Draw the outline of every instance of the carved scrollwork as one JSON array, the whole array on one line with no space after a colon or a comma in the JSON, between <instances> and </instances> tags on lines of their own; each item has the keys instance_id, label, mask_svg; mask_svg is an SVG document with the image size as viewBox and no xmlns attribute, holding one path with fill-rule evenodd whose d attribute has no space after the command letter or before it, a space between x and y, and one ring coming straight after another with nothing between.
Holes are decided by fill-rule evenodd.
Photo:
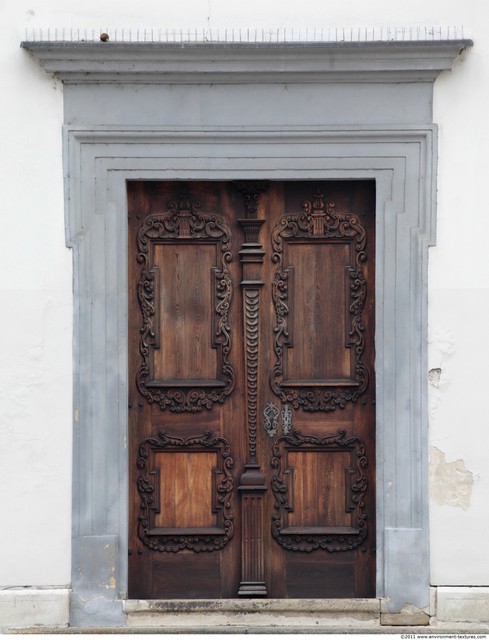
<instances>
[{"instance_id":1,"label":"carved scrollwork","mask_svg":"<svg viewBox=\"0 0 489 640\"><path fill-rule=\"evenodd\" d=\"M178 203L174 201L169 202L167 213L147 215L137 235L138 249L137 260L142 266L138 286L138 298L142 314L143 322L140 331L139 349L142 359L141 365L136 375L137 386L142 395L151 403L157 403L162 410L168 409L174 412L198 412L204 409L211 409L214 403L221 403L234 390L235 374L230 362L231 340L231 331L229 321L229 313L232 297L232 283L228 266L232 259L231 248L231 232L225 220L217 215L208 215L201 212L199 202L190 200L187 194L183 192ZM180 240L184 241L201 239L205 242L214 241L218 245L220 254L220 264L213 269L214 311L214 325L213 346L221 350L221 369L218 384L213 385L212 381L197 388L187 388L163 381L152 381L151 350L158 347L159 337L155 324L156 304L156 284L157 270L152 265L152 247L155 242L176 241Z\"/></svg>"},{"instance_id":2,"label":"carved scrollwork","mask_svg":"<svg viewBox=\"0 0 489 640\"><path fill-rule=\"evenodd\" d=\"M160 431L157 438L148 438L141 442L138 452L137 467L140 473L137 479L137 486L140 499L140 514L138 520L138 535L143 544L155 551L175 553L184 549L189 549L197 552L221 550L233 537L234 527L231 501L234 485L232 470L234 463L230 451L230 443L225 439L207 432L200 436L184 438L170 436L164 431ZM216 488L213 510L218 514L219 527L217 531L199 533L194 531L190 534L179 532L174 534L168 530L163 534L152 526L150 511L159 511L159 487L155 486L154 473L149 464L151 451L156 452L167 450L180 451L194 448L200 450L220 452L220 467L214 471L223 476Z\"/></svg>"},{"instance_id":3,"label":"carved scrollwork","mask_svg":"<svg viewBox=\"0 0 489 640\"><path fill-rule=\"evenodd\" d=\"M272 521L272 535L281 546L288 550L302 552L310 552L317 549L335 552L352 550L360 546L367 536L367 516L365 506L365 497L367 489L367 480L366 471L368 464L364 443L357 437L348 437L345 430L339 430L336 434L319 437L304 435L296 430L290 434L279 437L273 445L271 466L274 472L271 482L271 486L275 499ZM334 531L335 527L330 527L327 532L285 533L283 525L284 517L291 510L288 484L285 483L284 474L287 470L284 450L315 450L322 449L331 451L340 450L351 452L352 464L348 469L350 502L346 509L352 516L352 526L349 530L339 527L338 532Z\"/></svg>"},{"instance_id":4,"label":"carved scrollwork","mask_svg":"<svg viewBox=\"0 0 489 640\"><path fill-rule=\"evenodd\" d=\"M270 382L272 390L283 402L310 412L328 412L345 407L347 403L356 401L368 386L369 372L362 359L365 347L365 330L363 315L367 292L367 284L363 268L367 258L366 249L366 232L357 215L335 212L335 203L331 201L324 203L323 196L318 189L312 202L307 201L303 204L301 213L283 216L272 231L272 259L276 266L272 287L273 304L275 309L276 323L274 329L274 347L276 362L270 374ZM350 322L346 347L353 350L355 359L353 384L342 386L340 381L335 385L307 387L307 382L298 388L282 386L284 371L284 354L289 345L289 283L290 269L284 262L284 244L288 242L308 238L312 241L327 241L336 239L352 243L354 257L348 270L349 286L349 310Z\"/></svg>"}]
</instances>

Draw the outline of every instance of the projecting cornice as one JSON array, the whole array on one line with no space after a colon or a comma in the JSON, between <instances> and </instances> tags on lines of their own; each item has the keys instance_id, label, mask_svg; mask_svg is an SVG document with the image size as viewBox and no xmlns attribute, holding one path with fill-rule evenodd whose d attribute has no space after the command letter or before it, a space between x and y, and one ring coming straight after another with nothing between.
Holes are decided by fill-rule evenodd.
<instances>
[{"instance_id":1,"label":"projecting cornice","mask_svg":"<svg viewBox=\"0 0 489 640\"><path fill-rule=\"evenodd\" d=\"M432 82L442 70L450 70L456 57L473 42L467 39L449 40L342 42L236 43L106 42L24 41L20 45L32 54L49 73L53 73L66 83L140 83L183 84L218 83L222 84L364 82Z\"/></svg>"}]
</instances>

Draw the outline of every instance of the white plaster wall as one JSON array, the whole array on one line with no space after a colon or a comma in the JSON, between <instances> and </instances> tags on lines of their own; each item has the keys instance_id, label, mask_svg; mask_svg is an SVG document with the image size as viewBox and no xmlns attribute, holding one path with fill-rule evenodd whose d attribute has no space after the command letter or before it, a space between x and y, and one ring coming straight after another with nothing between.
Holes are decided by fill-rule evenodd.
<instances>
[{"instance_id":1,"label":"white plaster wall","mask_svg":"<svg viewBox=\"0 0 489 640\"><path fill-rule=\"evenodd\" d=\"M489 585L489 548L485 541L489 523L487 500L489 493L489 469L487 449L489 421L486 379L489 345L484 335L486 320L489 316L489 267L486 238L489 231L489 219L485 187L488 172L487 151L489 143L489 125L486 106L489 102L489 38L485 27L489 17L489 3L470 2L464 4L459 19L469 26L476 45L459 61L451 74L443 74L435 84L434 117L439 126L438 228L437 247L430 252L430 335L429 368L441 368L438 387L430 385L430 411L431 445L444 453L446 461L452 464L446 475L440 465L432 465L431 536L432 583L439 585ZM438 491L436 475L448 479L444 495Z\"/></svg>"},{"instance_id":2,"label":"white plaster wall","mask_svg":"<svg viewBox=\"0 0 489 640\"><path fill-rule=\"evenodd\" d=\"M408 4L383 0L330 2L282 0L180 0L147 0L143 3L121 0L3 0L0 5L0 55L2 132L0 150L2 197L0 223L0 478L2 514L0 521L0 585L62 585L69 582L71 463L71 337L72 329L71 256L64 246L61 148L62 88L18 48L26 27L112 28L117 27L277 27L427 25L464 25L466 36L473 37L477 46L466 54L453 73L443 75L435 84L434 120L440 124L438 245L431 253L430 284L431 368L442 368L439 384L431 387L431 441L435 460L431 524L433 583L447 585L489 585L489 547L483 543L489 524L489 514L483 497L489 493L489 467L486 453L487 419L484 366L489 348L483 338L489 306L485 244L489 220L486 192L489 85L489 38L486 27L489 17L488 0L411 0Z\"/></svg>"},{"instance_id":3,"label":"white plaster wall","mask_svg":"<svg viewBox=\"0 0 489 640\"><path fill-rule=\"evenodd\" d=\"M1 122L0 145L0 428L0 586L64 585L70 582L71 420L71 341L72 327L71 256L64 244L62 160L61 156L62 86L45 76L18 47L31 6L21 2L2 2L0 6L0 108Z\"/></svg>"}]
</instances>

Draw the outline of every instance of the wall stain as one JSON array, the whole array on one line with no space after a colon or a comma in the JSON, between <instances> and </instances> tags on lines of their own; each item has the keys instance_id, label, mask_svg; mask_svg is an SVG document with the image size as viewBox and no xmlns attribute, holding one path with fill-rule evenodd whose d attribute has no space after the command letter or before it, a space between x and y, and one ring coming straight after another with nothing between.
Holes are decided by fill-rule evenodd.
<instances>
[{"instance_id":1,"label":"wall stain","mask_svg":"<svg viewBox=\"0 0 489 640\"><path fill-rule=\"evenodd\" d=\"M445 453L436 447L431 446L430 449L429 463L430 479L430 495L432 500L437 504L443 506L450 506L460 508L467 511L470 507L470 503L474 481L474 475L465 465L463 459L458 459L452 462L447 462Z\"/></svg>"}]
</instances>

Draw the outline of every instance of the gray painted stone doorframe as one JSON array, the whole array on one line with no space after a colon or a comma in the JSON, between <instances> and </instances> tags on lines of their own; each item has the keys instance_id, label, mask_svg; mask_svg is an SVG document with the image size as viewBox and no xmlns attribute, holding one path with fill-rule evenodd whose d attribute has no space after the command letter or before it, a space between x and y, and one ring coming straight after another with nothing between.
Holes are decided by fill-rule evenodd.
<instances>
[{"instance_id":1,"label":"gray painted stone doorframe","mask_svg":"<svg viewBox=\"0 0 489 640\"><path fill-rule=\"evenodd\" d=\"M74 576L88 576L82 569L92 562L88 597L92 596L93 580L116 585L113 596L124 595L126 582L127 517L126 438L127 420L126 354L127 348L126 179L234 179L375 179L377 188L377 317L376 332L377 412L378 595L388 595L394 612L408 602L422 608L428 606L429 554L426 471L427 441L426 400L426 288L427 248L433 237L433 181L424 182L420 176L433 173L434 129L430 127L407 130L363 130L229 131L192 131L192 158L185 142L175 142L175 131L85 131L68 127L65 139L71 167L82 167L82 175L72 176L72 187L83 191L71 200L84 204L67 231L75 254L77 315L75 353L80 375L76 389L78 463L75 468L75 494L77 498ZM148 135L158 150L158 158L146 158ZM209 168L209 143L219 139L219 157L215 153ZM309 152L320 143L321 155L311 158ZM87 612L85 604L79 603L84 617L73 619L80 624ZM81 589L73 595L76 613L76 598L84 598ZM97 469L91 478L85 476L86 468ZM88 520L84 511L90 505L93 520ZM246 143L247 157L241 150Z\"/></svg>"},{"instance_id":2,"label":"gray painted stone doorframe","mask_svg":"<svg viewBox=\"0 0 489 640\"><path fill-rule=\"evenodd\" d=\"M50 46L65 84L64 158L66 185L66 233L68 246L73 249L75 322L74 353L73 587L71 625L83 626L124 624L122 605L127 593L127 246L127 179L162 180L304 180L371 179L376 181L376 237L377 517L377 596L387 598L388 611L397 612L407 603L423 608L429 606L429 583L427 361L426 356L428 247L435 241L436 128L431 121L432 80L467 43L442 43L430 51L446 50L442 63L426 62L426 46L404 48L410 63L393 75L390 60L399 61L402 51L389 46L372 58L367 75L345 71L340 82L319 71L300 48L288 63L276 62L276 76L244 77L236 80L228 68L221 70L217 86L204 85L195 74L172 85L175 75L155 76L149 64L143 83L136 86L134 72L129 69L123 83L111 66L104 77L96 58L67 70L73 59L65 49ZM254 98L262 100L260 111L236 111L236 105ZM208 99L222 105L218 112L195 109L195 101ZM24 43L44 64L42 43ZM304 93L312 99L297 112L297 101ZM124 64L139 53L126 46ZM193 54L183 47L180 62ZM356 95L362 97L362 108L352 99ZM304 76L297 73L297 62L303 65ZM276 92L281 91L282 103L277 107ZM351 66L352 57L339 58ZM251 62L244 56L242 68Z\"/></svg>"}]
</instances>

